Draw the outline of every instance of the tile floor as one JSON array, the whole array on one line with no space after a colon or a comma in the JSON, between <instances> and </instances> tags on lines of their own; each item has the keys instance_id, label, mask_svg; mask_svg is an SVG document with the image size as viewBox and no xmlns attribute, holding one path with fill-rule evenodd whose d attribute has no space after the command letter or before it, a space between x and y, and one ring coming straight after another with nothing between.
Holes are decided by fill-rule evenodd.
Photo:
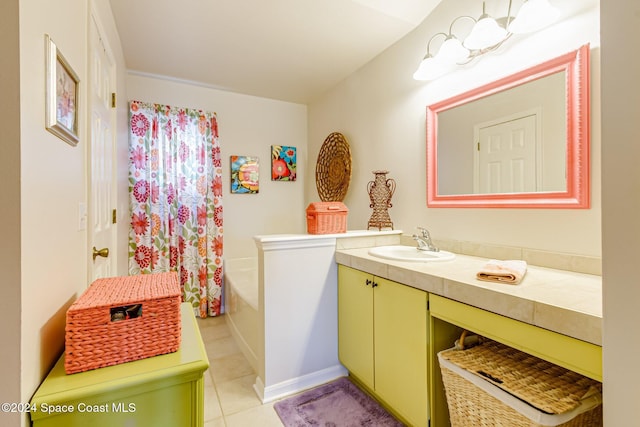
<instances>
[{"instance_id":1,"label":"tile floor","mask_svg":"<svg viewBox=\"0 0 640 427\"><path fill-rule=\"evenodd\" d=\"M209 360L210 366L205 373L205 427L258 427L283 426L273 407L273 403L263 405L257 396L253 389L256 374L236 344L226 324L224 315L205 319L197 319Z\"/></svg>"}]
</instances>

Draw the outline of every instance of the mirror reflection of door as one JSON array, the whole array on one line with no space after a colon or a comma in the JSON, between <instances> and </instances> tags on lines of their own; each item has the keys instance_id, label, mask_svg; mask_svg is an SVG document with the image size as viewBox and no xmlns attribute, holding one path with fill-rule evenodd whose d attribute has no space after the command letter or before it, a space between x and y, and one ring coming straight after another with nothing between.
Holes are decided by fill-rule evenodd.
<instances>
[{"instance_id":1,"label":"mirror reflection of door","mask_svg":"<svg viewBox=\"0 0 640 427\"><path fill-rule=\"evenodd\" d=\"M540 148L539 137L539 111L527 113L523 113L518 117L502 118L474 126L474 138L476 145L474 164L474 194L537 192L540 188L541 157L539 153Z\"/></svg>"}]
</instances>

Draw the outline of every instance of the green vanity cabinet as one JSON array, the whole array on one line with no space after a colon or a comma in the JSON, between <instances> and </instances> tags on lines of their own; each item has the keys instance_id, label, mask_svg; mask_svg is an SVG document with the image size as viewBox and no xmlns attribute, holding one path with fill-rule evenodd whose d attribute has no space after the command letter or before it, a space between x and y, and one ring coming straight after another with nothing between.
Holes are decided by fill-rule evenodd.
<instances>
[{"instance_id":1,"label":"green vanity cabinet","mask_svg":"<svg viewBox=\"0 0 640 427\"><path fill-rule=\"evenodd\" d=\"M374 353L373 316L373 289L371 285L373 281L373 276L347 267L339 266L338 275L338 349L340 362L364 385L373 391L374 387Z\"/></svg>"},{"instance_id":2,"label":"green vanity cabinet","mask_svg":"<svg viewBox=\"0 0 640 427\"><path fill-rule=\"evenodd\" d=\"M45 379L31 400L31 419L34 427L78 427L82 426L103 427L125 426L130 427L173 427L177 426L202 427L204 423L204 373L209 365L206 353L192 308L187 302L181 305L181 345L177 352L69 375L64 372L64 354Z\"/></svg>"},{"instance_id":3,"label":"green vanity cabinet","mask_svg":"<svg viewBox=\"0 0 640 427\"><path fill-rule=\"evenodd\" d=\"M428 387L427 368L428 312L427 308L428 294L423 291L344 266L339 264L338 277L338 320L339 328L338 339L340 360L357 382L363 385L393 412L412 426L426 426L428 422Z\"/></svg>"},{"instance_id":4,"label":"green vanity cabinet","mask_svg":"<svg viewBox=\"0 0 640 427\"><path fill-rule=\"evenodd\" d=\"M451 348L464 330L481 335L563 367L598 381L602 381L602 349L600 345L516 319L447 297L449 284L444 279L444 287L433 286L433 281L425 279L423 290L376 276L374 272L387 277L392 273L383 260L374 259L363 249L341 250L338 260L338 330L339 359L357 381L364 386L390 410L410 426L446 427L450 425L447 401L437 356L440 351ZM420 281L421 268L407 263L406 269L416 275L401 275ZM370 273L347 267L361 261L364 269L369 269ZM523 295L521 299L535 306L536 300ZM431 271L428 277L446 279L443 275ZM567 319L576 319L571 314L572 308L567 305ZM491 290L487 290L486 296L491 296Z\"/></svg>"}]
</instances>

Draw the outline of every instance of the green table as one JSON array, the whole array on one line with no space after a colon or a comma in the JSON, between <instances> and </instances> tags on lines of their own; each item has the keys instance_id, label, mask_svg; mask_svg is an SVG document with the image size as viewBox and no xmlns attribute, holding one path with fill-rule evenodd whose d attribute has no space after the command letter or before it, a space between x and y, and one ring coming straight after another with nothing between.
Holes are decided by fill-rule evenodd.
<instances>
[{"instance_id":1,"label":"green table","mask_svg":"<svg viewBox=\"0 0 640 427\"><path fill-rule=\"evenodd\" d=\"M64 372L64 354L45 379L31 400L31 419L34 427L62 427L85 426L100 427L185 426L202 427L204 423L204 372L208 369L209 363L192 308L184 302L181 306L182 343L177 352L70 375Z\"/></svg>"}]
</instances>

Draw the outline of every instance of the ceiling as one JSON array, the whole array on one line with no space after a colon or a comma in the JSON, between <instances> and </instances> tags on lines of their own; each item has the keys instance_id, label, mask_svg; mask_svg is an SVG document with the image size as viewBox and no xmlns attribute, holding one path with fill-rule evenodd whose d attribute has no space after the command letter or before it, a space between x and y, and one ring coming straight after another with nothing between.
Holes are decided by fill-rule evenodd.
<instances>
[{"instance_id":1,"label":"ceiling","mask_svg":"<svg viewBox=\"0 0 640 427\"><path fill-rule=\"evenodd\" d=\"M174 78L229 91L305 104L311 101L351 74L419 25L441 0L180 0L110 0L128 71Z\"/></svg>"}]
</instances>

